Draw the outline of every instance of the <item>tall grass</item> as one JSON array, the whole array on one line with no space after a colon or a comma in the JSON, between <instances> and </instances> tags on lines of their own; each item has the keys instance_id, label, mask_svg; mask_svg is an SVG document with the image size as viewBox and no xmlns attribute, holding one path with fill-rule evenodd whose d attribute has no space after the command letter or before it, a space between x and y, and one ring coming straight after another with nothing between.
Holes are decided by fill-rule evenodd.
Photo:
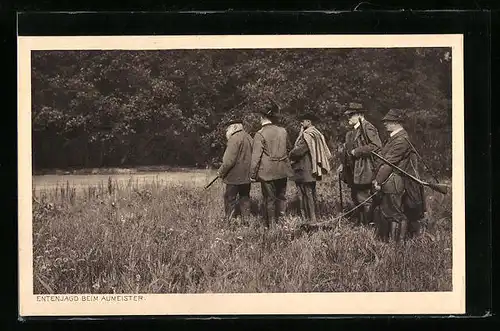
<instances>
[{"instance_id":1,"label":"tall grass","mask_svg":"<svg viewBox=\"0 0 500 331\"><path fill-rule=\"evenodd\" d=\"M79 190L69 185L35 192L33 206L34 293L160 293L301 292L329 291L336 292L373 291L451 291L451 195L443 196L429 192L429 221L424 234L401 245L379 242L370 228L356 226L346 218L334 223L333 229L307 233L296 231L299 220L295 208L293 183L288 187L289 203L287 215L283 223L268 231L259 228L259 215L260 188L255 184L252 189L252 216L249 227L240 225L238 219L231 225L223 223L222 186L219 182L206 191L197 184L190 185L176 181L139 183L132 180L126 184L110 181ZM326 181L319 184L318 191L321 220L333 219L336 215L337 188L333 183Z\"/></svg>"}]
</instances>

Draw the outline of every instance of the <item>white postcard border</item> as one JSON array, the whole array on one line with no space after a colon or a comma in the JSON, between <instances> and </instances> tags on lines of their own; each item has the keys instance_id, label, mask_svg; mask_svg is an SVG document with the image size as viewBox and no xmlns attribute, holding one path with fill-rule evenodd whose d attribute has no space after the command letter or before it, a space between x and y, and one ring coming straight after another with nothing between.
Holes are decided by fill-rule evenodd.
<instances>
[{"instance_id":1,"label":"white postcard border","mask_svg":"<svg viewBox=\"0 0 500 331\"><path fill-rule=\"evenodd\" d=\"M463 35L457 34L440 35L328 35L176 36L89 36L67 37L18 37L18 179L19 193L18 197L19 217L19 314L24 317L33 316L142 315L180 315L319 314L465 314L465 189L464 126ZM307 293L228 294L149 294L127 295L67 295L39 296L33 294L32 207L31 114L31 50L132 50L185 49L280 48L391 48L396 47L452 47L452 105L453 109L452 130L452 175L453 287L452 292L388 293ZM96 300L83 301L84 298Z\"/></svg>"}]
</instances>

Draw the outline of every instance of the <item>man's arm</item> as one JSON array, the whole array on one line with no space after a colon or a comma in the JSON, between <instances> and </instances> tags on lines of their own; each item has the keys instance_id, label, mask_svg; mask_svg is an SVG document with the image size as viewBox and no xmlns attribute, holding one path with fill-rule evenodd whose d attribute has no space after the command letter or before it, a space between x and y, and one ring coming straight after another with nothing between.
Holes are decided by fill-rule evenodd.
<instances>
[{"instance_id":1,"label":"man's arm","mask_svg":"<svg viewBox=\"0 0 500 331\"><path fill-rule=\"evenodd\" d=\"M222 164L218 171L219 176L223 179L232 168L235 164L236 163L240 142L234 137L232 137L228 140L226 149L223 158Z\"/></svg>"},{"instance_id":2,"label":"man's arm","mask_svg":"<svg viewBox=\"0 0 500 331\"><path fill-rule=\"evenodd\" d=\"M292 150L294 146L293 145L292 141L290 140L290 136L288 134L286 130L285 131L286 141L287 147L287 151L288 151Z\"/></svg>"},{"instance_id":3,"label":"man's arm","mask_svg":"<svg viewBox=\"0 0 500 331\"><path fill-rule=\"evenodd\" d=\"M297 145L291 150L289 154L289 158L292 160L297 160L299 159L308 152L309 149L305 140L302 136L299 140Z\"/></svg>"},{"instance_id":4,"label":"man's arm","mask_svg":"<svg viewBox=\"0 0 500 331\"><path fill-rule=\"evenodd\" d=\"M250 169L250 179L255 180L256 180L257 173L260 163L264 148L263 143L264 145L264 139L261 133L257 132L254 137L252 151L252 157Z\"/></svg>"},{"instance_id":5,"label":"man's arm","mask_svg":"<svg viewBox=\"0 0 500 331\"><path fill-rule=\"evenodd\" d=\"M384 156L384 158L393 164L398 165L405 156L409 147L407 143L404 139L399 139L395 141L394 140L393 145L389 151ZM393 168L387 164L383 163L379 168L375 179L377 183L383 183L390 175L393 171Z\"/></svg>"},{"instance_id":6,"label":"man's arm","mask_svg":"<svg viewBox=\"0 0 500 331\"><path fill-rule=\"evenodd\" d=\"M368 156L372 151L376 151L382 147L381 140L376 129L373 125L365 125L363 129L364 129L364 136L368 140L367 144L361 146L353 150L353 155L356 157L364 156ZM365 138L362 139L365 140Z\"/></svg>"}]
</instances>

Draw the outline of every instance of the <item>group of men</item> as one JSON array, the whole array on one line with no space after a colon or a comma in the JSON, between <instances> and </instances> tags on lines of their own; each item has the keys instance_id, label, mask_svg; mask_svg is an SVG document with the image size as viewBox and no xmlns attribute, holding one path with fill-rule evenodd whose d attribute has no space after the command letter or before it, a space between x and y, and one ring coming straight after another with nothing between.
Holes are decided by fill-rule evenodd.
<instances>
[{"instance_id":1,"label":"group of men","mask_svg":"<svg viewBox=\"0 0 500 331\"><path fill-rule=\"evenodd\" d=\"M223 158L222 164L217 173L226 185L224 194L225 218L228 222L233 218L237 205L240 210L241 220L246 223L250 214L250 190L252 182L260 182L263 199L263 221L265 227L270 227L279 222L281 217L285 215L287 182L292 179L296 184L302 218L309 223L316 223L317 217L316 182L321 180L323 176L331 172L330 164L332 156L324 136L314 125L319 120L312 112L300 116L301 130L293 145L289 146L289 138L286 129L277 124L276 108L272 106L259 113L262 127L253 138L245 131L241 119L228 122L226 131L227 145ZM403 127L403 114L400 110L392 109L381 119L390 136L383 145L376 127L365 118L366 109L359 103L350 103L345 115L351 128L346 135L345 141L338 149L343 160L337 170L339 178L350 188L352 201L355 206L349 212L355 214L359 224L376 225L379 236L385 240L393 239L399 241L418 232L419 228L418 224L425 210L423 192L423 187L402 177L394 168L374 157L375 151L386 160L412 174L418 176L415 152Z\"/></svg>"}]
</instances>

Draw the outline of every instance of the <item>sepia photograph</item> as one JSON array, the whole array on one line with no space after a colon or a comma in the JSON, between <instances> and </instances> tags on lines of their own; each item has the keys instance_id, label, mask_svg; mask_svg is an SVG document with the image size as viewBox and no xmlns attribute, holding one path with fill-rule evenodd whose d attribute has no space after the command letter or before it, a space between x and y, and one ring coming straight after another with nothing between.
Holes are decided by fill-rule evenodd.
<instances>
[{"instance_id":1,"label":"sepia photograph","mask_svg":"<svg viewBox=\"0 0 500 331\"><path fill-rule=\"evenodd\" d=\"M463 62L462 35L282 36L19 37L19 179L19 240L21 313L31 316L53 315L314 314L460 313L465 311L465 250L463 106Z\"/></svg>"}]
</instances>

